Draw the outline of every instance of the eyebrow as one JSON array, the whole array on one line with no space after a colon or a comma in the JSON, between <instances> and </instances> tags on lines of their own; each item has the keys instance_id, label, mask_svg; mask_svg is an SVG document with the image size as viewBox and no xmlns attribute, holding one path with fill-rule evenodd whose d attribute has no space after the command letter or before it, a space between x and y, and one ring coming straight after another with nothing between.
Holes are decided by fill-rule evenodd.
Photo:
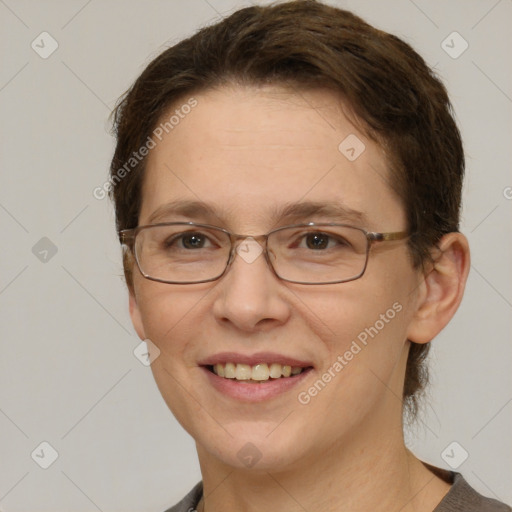
<instances>
[{"instance_id":1,"label":"eyebrow","mask_svg":"<svg viewBox=\"0 0 512 512\"><path fill-rule=\"evenodd\" d=\"M292 221L300 221L314 216L331 219L337 221L349 222L359 224L368 224L368 219L364 213L347 207L339 202L305 201L307 202L288 203L270 208L270 218L278 222L285 220ZM157 208L149 217L147 223L150 224L167 221L171 218L178 216L188 218L192 220L210 220L214 219L219 222L223 222L222 213L218 213L214 205L200 201L190 200L177 200L165 204Z\"/></svg>"}]
</instances>

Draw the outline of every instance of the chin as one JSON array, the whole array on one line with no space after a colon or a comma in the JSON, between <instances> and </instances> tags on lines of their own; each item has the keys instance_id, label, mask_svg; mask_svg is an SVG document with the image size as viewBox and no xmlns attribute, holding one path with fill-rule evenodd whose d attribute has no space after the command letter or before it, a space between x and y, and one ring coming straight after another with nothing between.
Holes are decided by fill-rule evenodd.
<instances>
[{"instance_id":1,"label":"chin","mask_svg":"<svg viewBox=\"0 0 512 512\"><path fill-rule=\"evenodd\" d=\"M256 472L261 471L280 472L295 468L298 460L306 456L307 440L299 433L305 431L305 425L302 429L294 428L290 425L280 425L275 423L253 421L225 424L227 433L217 424L214 435L212 431L204 432L204 425L196 425L197 430L191 433L198 443L204 450L224 464L231 467Z\"/></svg>"},{"instance_id":2,"label":"chin","mask_svg":"<svg viewBox=\"0 0 512 512\"><path fill-rule=\"evenodd\" d=\"M264 446L259 442L241 440L235 440L229 445L224 445L206 446L207 451L221 462L226 465L236 469L250 471L255 473L262 472L282 472L296 467L297 456L301 457L295 450L291 452L287 449L268 442Z\"/></svg>"}]
</instances>

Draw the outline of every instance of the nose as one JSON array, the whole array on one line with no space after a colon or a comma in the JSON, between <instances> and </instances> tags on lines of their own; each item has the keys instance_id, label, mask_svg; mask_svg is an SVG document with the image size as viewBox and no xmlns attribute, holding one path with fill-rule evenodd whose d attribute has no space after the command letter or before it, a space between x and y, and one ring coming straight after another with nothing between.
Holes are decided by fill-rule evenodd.
<instances>
[{"instance_id":1,"label":"nose","mask_svg":"<svg viewBox=\"0 0 512 512\"><path fill-rule=\"evenodd\" d=\"M275 275L265 259L263 246L251 237L247 237L236 244L234 259L224 275L218 282L219 291L213 306L213 312L219 322L229 323L241 330L247 331L266 330L281 324L285 323L290 314L289 303L285 300L283 282Z\"/></svg>"}]
</instances>

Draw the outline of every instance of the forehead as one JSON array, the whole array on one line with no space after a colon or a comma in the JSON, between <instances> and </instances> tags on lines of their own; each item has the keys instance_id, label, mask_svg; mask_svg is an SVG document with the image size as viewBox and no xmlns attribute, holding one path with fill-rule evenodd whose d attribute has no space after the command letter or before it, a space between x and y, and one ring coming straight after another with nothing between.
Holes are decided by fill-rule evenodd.
<instances>
[{"instance_id":1,"label":"forehead","mask_svg":"<svg viewBox=\"0 0 512 512\"><path fill-rule=\"evenodd\" d=\"M359 130L345 115L346 107L338 97L326 90L294 91L280 87L228 87L193 95L197 105L192 109L179 110L190 98L185 98L161 118L163 123L174 114L174 124L158 138L147 160L139 224L154 222L156 214L162 214L168 204L186 201L205 202L221 222L262 226L276 220L276 215L298 203L307 202L337 205L361 217L374 230L385 217L399 225L403 216L402 208L389 183L389 173L382 149Z\"/></svg>"}]
</instances>

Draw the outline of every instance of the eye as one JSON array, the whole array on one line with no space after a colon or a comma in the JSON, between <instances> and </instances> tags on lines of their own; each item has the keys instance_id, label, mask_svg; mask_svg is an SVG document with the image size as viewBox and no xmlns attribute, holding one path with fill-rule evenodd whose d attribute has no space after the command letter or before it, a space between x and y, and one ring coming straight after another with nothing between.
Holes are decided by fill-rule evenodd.
<instances>
[{"instance_id":1,"label":"eye","mask_svg":"<svg viewBox=\"0 0 512 512\"><path fill-rule=\"evenodd\" d=\"M307 248L313 250L320 250L327 249L335 247L341 248L342 247L349 247L350 245L347 240L342 237L338 236L334 236L330 234L322 232L310 232L305 234L300 237L305 243Z\"/></svg>"},{"instance_id":2,"label":"eye","mask_svg":"<svg viewBox=\"0 0 512 512\"><path fill-rule=\"evenodd\" d=\"M329 236L321 233L310 233L312 234L305 235L304 238L306 242L307 247L311 249L325 249L329 244Z\"/></svg>"},{"instance_id":3,"label":"eye","mask_svg":"<svg viewBox=\"0 0 512 512\"><path fill-rule=\"evenodd\" d=\"M199 232L184 232L172 236L168 238L164 241L164 247L167 249L175 248L179 249L183 248L188 249L200 249L204 248L206 243L211 243L209 238L203 233ZM178 247L176 247L176 242L178 242Z\"/></svg>"}]
</instances>

